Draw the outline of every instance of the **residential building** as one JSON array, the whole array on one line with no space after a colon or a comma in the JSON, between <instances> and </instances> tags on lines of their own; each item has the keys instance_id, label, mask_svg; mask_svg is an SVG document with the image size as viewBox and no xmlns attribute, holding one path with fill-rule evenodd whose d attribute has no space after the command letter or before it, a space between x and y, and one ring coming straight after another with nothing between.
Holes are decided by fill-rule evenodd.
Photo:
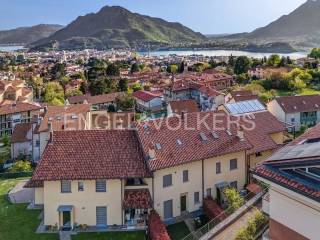
<instances>
[{"instance_id":1,"label":"residential building","mask_svg":"<svg viewBox=\"0 0 320 240\"><path fill-rule=\"evenodd\" d=\"M285 67L257 67L252 69L251 68L248 72L248 74L251 78L264 79L265 79L275 74L282 74L289 73L292 69L293 68Z\"/></svg>"},{"instance_id":2,"label":"residential building","mask_svg":"<svg viewBox=\"0 0 320 240\"><path fill-rule=\"evenodd\" d=\"M116 107L116 99L119 97L123 96L124 92L119 92L115 93L104 94L100 95L92 96L89 94L69 97L66 101L66 105L73 104L88 104L90 105L92 110L107 110L109 105L112 105Z\"/></svg>"},{"instance_id":3,"label":"residential building","mask_svg":"<svg viewBox=\"0 0 320 240\"><path fill-rule=\"evenodd\" d=\"M320 213L320 168L319 160L320 156L319 150L320 146L320 125L309 130L303 135L290 144L279 150L261 165L257 166L253 173L254 178L269 185L269 194L265 199L263 209L270 215L269 226L269 231L264 235L264 239L283 240L306 240L308 239L315 240L319 238Z\"/></svg>"},{"instance_id":4,"label":"residential building","mask_svg":"<svg viewBox=\"0 0 320 240\"><path fill-rule=\"evenodd\" d=\"M23 123L17 124L14 128L13 133L11 137L11 158L15 160L16 159L32 159L33 153L32 154L33 148L32 149L33 129L33 125L35 125L31 122L29 123Z\"/></svg>"},{"instance_id":5,"label":"residential building","mask_svg":"<svg viewBox=\"0 0 320 240\"><path fill-rule=\"evenodd\" d=\"M11 136L13 130L16 125L22 123L26 123L31 122L31 120L36 113L42 108L40 105L33 103L35 104L21 102L17 102L12 104L8 104L0 106L0 137L6 134L10 136Z\"/></svg>"},{"instance_id":6,"label":"residential building","mask_svg":"<svg viewBox=\"0 0 320 240\"><path fill-rule=\"evenodd\" d=\"M320 120L320 95L310 95L308 96L293 96L277 97L273 100L268 103L267 106L268 110L281 121L294 126L296 131L300 131L302 125L308 127L316 125Z\"/></svg>"},{"instance_id":7,"label":"residential building","mask_svg":"<svg viewBox=\"0 0 320 240\"><path fill-rule=\"evenodd\" d=\"M227 94L225 98L225 102L228 103L232 103L245 101L258 99L258 96L254 94L250 91L244 90L240 90L238 91L233 91Z\"/></svg>"},{"instance_id":8,"label":"residential building","mask_svg":"<svg viewBox=\"0 0 320 240\"><path fill-rule=\"evenodd\" d=\"M175 115L173 114L181 115L185 113L200 112L199 108L196 101L194 100L182 100L180 101L171 101L167 106L167 115L170 116Z\"/></svg>"},{"instance_id":9,"label":"residential building","mask_svg":"<svg viewBox=\"0 0 320 240\"><path fill-rule=\"evenodd\" d=\"M69 131L89 129L91 124L90 121L90 105L86 104L76 104L78 105L58 106L49 106L45 107L44 112L37 116L37 123L33 131L33 161L38 162L44 151L50 138L50 133L53 131Z\"/></svg>"},{"instance_id":10,"label":"residential building","mask_svg":"<svg viewBox=\"0 0 320 240\"><path fill-rule=\"evenodd\" d=\"M198 112L169 117L163 121L159 119L151 121L136 123L136 130L113 130L60 131L54 132L48 145L28 186L35 188L35 196L34 205L44 205L44 225L55 225L61 229L72 229L76 224L85 224L92 227L105 227L113 225L130 229L145 227L147 214L153 209L157 211L163 220L167 223L172 222L175 218L188 213L200 214L204 197L222 198L220 186L231 186L243 190L247 182L248 154L273 148L278 146L273 139L273 131L269 130L276 127L272 124L269 128L264 122L268 116L258 113L254 121L259 122L258 127L259 131L255 133L256 129L247 129L245 119L239 119L240 128L235 122L236 118L223 112ZM264 142L269 145L263 147ZM199 125L199 119L203 120ZM271 118L276 119L270 114Z\"/></svg>"},{"instance_id":11,"label":"residential building","mask_svg":"<svg viewBox=\"0 0 320 240\"><path fill-rule=\"evenodd\" d=\"M132 96L136 99L136 106L137 110L142 111L146 111L154 113L154 112L158 112L162 111L164 107L163 104L163 93L161 92L152 92L140 90L135 92L134 92Z\"/></svg>"}]
</instances>

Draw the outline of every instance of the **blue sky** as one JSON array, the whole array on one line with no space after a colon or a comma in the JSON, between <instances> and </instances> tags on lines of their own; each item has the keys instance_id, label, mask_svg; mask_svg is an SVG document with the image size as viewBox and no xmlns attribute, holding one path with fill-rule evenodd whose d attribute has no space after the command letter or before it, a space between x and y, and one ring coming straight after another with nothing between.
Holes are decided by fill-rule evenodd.
<instances>
[{"instance_id":1,"label":"blue sky","mask_svg":"<svg viewBox=\"0 0 320 240\"><path fill-rule=\"evenodd\" d=\"M279 17L290 12L307 0L0 0L0 29L9 29L22 26L29 26L41 23L54 23L66 25L80 15L98 11L103 5L119 5L125 7L131 11L162 18L169 21L177 21L195 30L205 34L212 33L231 33L251 31L258 27L261 27L275 20Z\"/></svg>"}]
</instances>

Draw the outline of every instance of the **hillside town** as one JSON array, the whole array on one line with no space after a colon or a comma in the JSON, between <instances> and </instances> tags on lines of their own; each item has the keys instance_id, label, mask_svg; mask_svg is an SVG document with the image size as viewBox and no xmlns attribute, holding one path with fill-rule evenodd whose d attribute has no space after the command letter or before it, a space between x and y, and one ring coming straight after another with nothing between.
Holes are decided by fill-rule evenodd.
<instances>
[{"instance_id":1,"label":"hillside town","mask_svg":"<svg viewBox=\"0 0 320 240\"><path fill-rule=\"evenodd\" d=\"M46 52L13 52L1 53L0 60L1 92L1 169L3 176L29 177L9 192L8 197L14 204L28 202L28 211L43 211L41 221L34 230L37 234L60 233L60 238L64 233L79 234L89 232L123 232L146 235L152 240L179 239L227 239L224 234L229 234L234 239L249 239L258 235L263 239L317 239L319 219L319 171L317 165L320 114L319 55L312 56L316 48L307 59L292 59L273 54L269 58L185 56L172 55L157 57L143 55L130 51L98 51L94 50ZM296 222L296 219L315 219L307 226ZM232 225L242 221L242 226L237 228Z\"/></svg>"}]
</instances>

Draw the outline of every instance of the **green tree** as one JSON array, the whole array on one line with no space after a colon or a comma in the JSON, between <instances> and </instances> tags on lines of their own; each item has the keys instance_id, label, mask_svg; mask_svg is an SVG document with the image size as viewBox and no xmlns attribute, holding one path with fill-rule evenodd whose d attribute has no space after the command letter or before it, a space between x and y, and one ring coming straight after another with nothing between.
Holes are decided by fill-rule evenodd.
<instances>
[{"instance_id":1,"label":"green tree","mask_svg":"<svg viewBox=\"0 0 320 240\"><path fill-rule=\"evenodd\" d=\"M61 85L57 82L50 82L45 85L44 96L44 101L49 104L54 105L63 105L64 103L64 91Z\"/></svg>"},{"instance_id":2,"label":"green tree","mask_svg":"<svg viewBox=\"0 0 320 240\"><path fill-rule=\"evenodd\" d=\"M118 90L122 92L126 92L128 89L128 80L123 78L121 78L118 83Z\"/></svg>"},{"instance_id":3,"label":"green tree","mask_svg":"<svg viewBox=\"0 0 320 240\"><path fill-rule=\"evenodd\" d=\"M90 83L89 86L89 90L92 95L99 95L103 94L108 91L108 86L105 79L99 79L95 81Z\"/></svg>"},{"instance_id":4,"label":"green tree","mask_svg":"<svg viewBox=\"0 0 320 240\"><path fill-rule=\"evenodd\" d=\"M10 145L10 137L6 134L3 135L1 140L5 147L11 146Z\"/></svg>"},{"instance_id":5,"label":"green tree","mask_svg":"<svg viewBox=\"0 0 320 240\"><path fill-rule=\"evenodd\" d=\"M276 54L271 55L269 58L268 57L267 63L269 66L273 66L275 67L279 66L279 65L281 61L280 56Z\"/></svg>"},{"instance_id":6,"label":"green tree","mask_svg":"<svg viewBox=\"0 0 320 240\"><path fill-rule=\"evenodd\" d=\"M309 56L309 57L317 59L320 59L320 48L313 48L310 53Z\"/></svg>"},{"instance_id":7,"label":"green tree","mask_svg":"<svg viewBox=\"0 0 320 240\"><path fill-rule=\"evenodd\" d=\"M167 66L167 71L168 73L172 73L173 74L178 72L178 66L176 64L172 64Z\"/></svg>"},{"instance_id":8,"label":"green tree","mask_svg":"<svg viewBox=\"0 0 320 240\"><path fill-rule=\"evenodd\" d=\"M120 70L118 66L114 63L112 63L108 65L106 71L107 76L119 76L120 74Z\"/></svg>"},{"instance_id":9,"label":"green tree","mask_svg":"<svg viewBox=\"0 0 320 240\"><path fill-rule=\"evenodd\" d=\"M140 70L139 65L137 63L133 63L130 70L131 73L139 72Z\"/></svg>"},{"instance_id":10,"label":"green tree","mask_svg":"<svg viewBox=\"0 0 320 240\"><path fill-rule=\"evenodd\" d=\"M135 92L143 89L142 88L142 87L140 83L136 83L134 84L133 84L132 88L133 92Z\"/></svg>"},{"instance_id":11,"label":"green tree","mask_svg":"<svg viewBox=\"0 0 320 240\"><path fill-rule=\"evenodd\" d=\"M133 110L131 109L133 109L135 104L135 100L131 95L127 94L126 94L122 96L117 98L116 101L117 108L123 111Z\"/></svg>"},{"instance_id":12,"label":"green tree","mask_svg":"<svg viewBox=\"0 0 320 240\"><path fill-rule=\"evenodd\" d=\"M244 199L242 198L237 190L238 189L232 188L227 188L224 193L228 203L228 207L232 213L233 212L234 212L241 207L244 203Z\"/></svg>"},{"instance_id":13,"label":"green tree","mask_svg":"<svg viewBox=\"0 0 320 240\"><path fill-rule=\"evenodd\" d=\"M251 66L251 61L248 57L244 56L239 56L241 57L238 57L235 63L234 69L234 73L236 74L240 74L247 73Z\"/></svg>"},{"instance_id":14,"label":"green tree","mask_svg":"<svg viewBox=\"0 0 320 240\"><path fill-rule=\"evenodd\" d=\"M21 160L17 161L13 164L13 165L8 171L12 173L25 172L31 172L32 170L32 168L30 162Z\"/></svg>"},{"instance_id":15,"label":"green tree","mask_svg":"<svg viewBox=\"0 0 320 240\"><path fill-rule=\"evenodd\" d=\"M82 91L78 89L73 89L75 90L67 91L65 96L66 98L74 96L79 96L83 95L83 92Z\"/></svg>"}]
</instances>

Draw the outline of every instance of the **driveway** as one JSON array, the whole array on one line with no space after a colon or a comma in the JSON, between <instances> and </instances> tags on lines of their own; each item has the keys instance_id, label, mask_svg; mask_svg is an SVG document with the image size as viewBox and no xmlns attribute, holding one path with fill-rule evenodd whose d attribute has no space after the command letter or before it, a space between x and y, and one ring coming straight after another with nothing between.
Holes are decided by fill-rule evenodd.
<instances>
[{"instance_id":1,"label":"driveway","mask_svg":"<svg viewBox=\"0 0 320 240\"><path fill-rule=\"evenodd\" d=\"M28 180L24 180L20 182L8 193L9 200L13 203L29 203L33 201L34 197L34 190L29 188L23 188L25 184L26 184Z\"/></svg>"}]
</instances>

